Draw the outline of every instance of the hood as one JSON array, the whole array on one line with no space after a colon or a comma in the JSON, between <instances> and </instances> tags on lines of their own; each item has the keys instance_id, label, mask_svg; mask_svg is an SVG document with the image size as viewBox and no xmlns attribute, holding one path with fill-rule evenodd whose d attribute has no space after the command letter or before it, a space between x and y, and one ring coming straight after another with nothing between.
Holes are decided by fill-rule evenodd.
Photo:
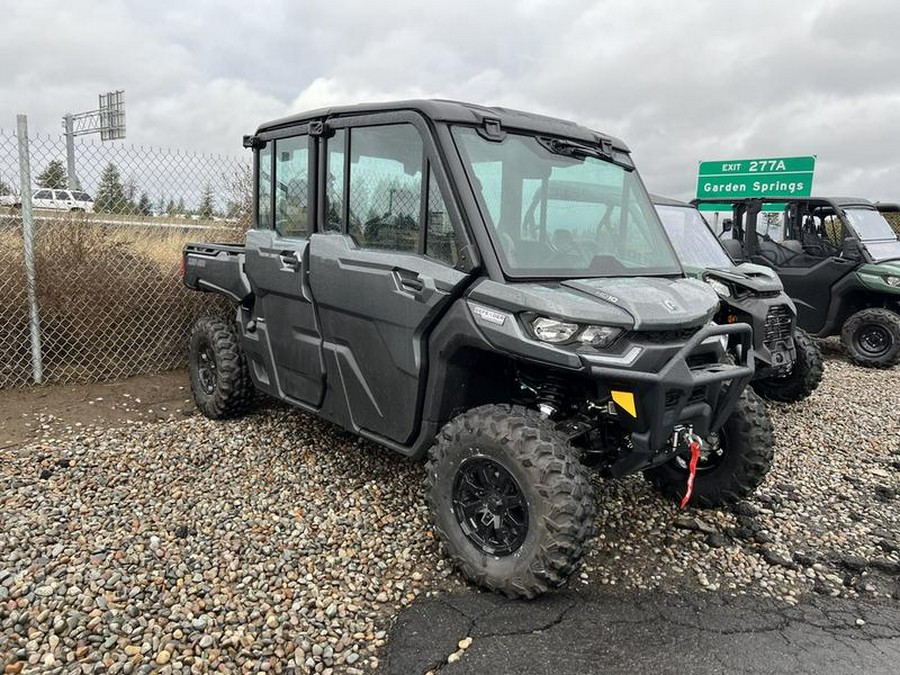
<instances>
[{"instance_id":1,"label":"hood","mask_svg":"<svg viewBox=\"0 0 900 675\"><path fill-rule=\"evenodd\" d=\"M735 267L727 268L717 268L706 270L707 275L751 291L755 293L777 293L783 291L783 284L773 269L767 267L750 263L743 263Z\"/></svg>"},{"instance_id":2,"label":"hood","mask_svg":"<svg viewBox=\"0 0 900 675\"><path fill-rule=\"evenodd\" d=\"M502 283L486 280L474 285L469 294L470 299L513 312L529 311L584 323L614 326L638 330L673 330L700 326L710 321L719 304L718 295L705 283L691 279L647 277L629 277L625 278L592 278L548 282Z\"/></svg>"},{"instance_id":3,"label":"hood","mask_svg":"<svg viewBox=\"0 0 900 675\"><path fill-rule=\"evenodd\" d=\"M900 276L900 260L896 261L887 261L879 263L873 263L867 264L858 269L862 272L875 273L887 276Z\"/></svg>"},{"instance_id":4,"label":"hood","mask_svg":"<svg viewBox=\"0 0 900 675\"><path fill-rule=\"evenodd\" d=\"M863 264L856 271L858 277L866 287L872 290L892 295L900 295L900 287L886 283L888 277L896 277L900 278L900 261L886 261L888 262Z\"/></svg>"}]
</instances>

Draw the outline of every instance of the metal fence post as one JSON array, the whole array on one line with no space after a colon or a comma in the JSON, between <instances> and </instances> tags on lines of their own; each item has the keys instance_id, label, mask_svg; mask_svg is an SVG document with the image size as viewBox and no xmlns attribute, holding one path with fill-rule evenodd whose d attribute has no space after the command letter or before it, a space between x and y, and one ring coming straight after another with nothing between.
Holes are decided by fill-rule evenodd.
<instances>
[{"instance_id":1,"label":"metal fence post","mask_svg":"<svg viewBox=\"0 0 900 675\"><path fill-rule=\"evenodd\" d=\"M30 311L30 331L33 378L36 384L42 384L43 380L40 323L39 309L37 299L34 248L34 227L32 207L31 175L27 123L27 116L20 113L17 117L17 131L19 155L21 210L23 228L24 258L27 282L27 294Z\"/></svg>"}]
</instances>

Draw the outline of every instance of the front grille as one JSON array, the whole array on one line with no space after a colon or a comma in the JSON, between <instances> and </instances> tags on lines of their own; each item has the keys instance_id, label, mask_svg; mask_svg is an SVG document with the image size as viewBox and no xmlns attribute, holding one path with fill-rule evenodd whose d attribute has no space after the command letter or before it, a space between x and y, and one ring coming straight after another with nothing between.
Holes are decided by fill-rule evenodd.
<instances>
[{"instance_id":1,"label":"front grille","mask_svg":"<svg viewBox=\"0 0 900 675\"><path fill-rule=\"evenodd\" d=\"M765 333L764 342L767 347L772 348L779 342L791 338L793 317L788 305L778 305L770 308L767 314L765 325Z\"/></svg>"},{"instance_id":2,"label":"front grille","mask_svg":"<svg viewBox=\"0 0 900 675\"><path fill-rule=\"evenodd\" d=\"M636 341L654 344L669 344L682 343L687 341L699 331L700 327L688 328L690 329L661 331L634 331L629 336Z\"/></svg>"},{"instance_id":3,"label":"front grille","mask_svg":"<svg viewBox=\"0 0 900 675\"><path fill-rule=\"evenodd\" d=\"M706 396L706 388L702 386L692 389L690 392L685 405L689 405L695 403L705 400ZM675 407L680 399L681 393L679 390L670 390L666 392L664 405L666 409L671 409Z\"/></svg>"}]
</instances>

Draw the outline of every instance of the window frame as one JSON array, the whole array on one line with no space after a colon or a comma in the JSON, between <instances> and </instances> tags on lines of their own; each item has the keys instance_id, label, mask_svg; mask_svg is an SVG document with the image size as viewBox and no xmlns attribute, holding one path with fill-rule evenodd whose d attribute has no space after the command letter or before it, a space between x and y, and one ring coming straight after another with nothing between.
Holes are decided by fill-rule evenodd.
<instances>
[{"instance_id":1,"label":"window frame","mask_svg":"<svg viewBox=\"0 0 900 675\"><path fill-rule=\"evenodd\" d=\"M269 199L269 211L272 220L263 227L259 222L260 157L263 146L254 149L253 168L254 175L253 182L253 212L252 229L271 231L280 238L296 240L307 240L315 232L314 227L317 223L316 215L319 209L319 204L312 205L308 204L315 197L318 202L318 161L319 143L315 135L310 132L310 124L305 122L303 124L268 130L257 135L257 139L267 145L271 143L269 172L271 184ZM277 158L275 141L303 137L307 138L307 197L308 203L306 220L306 232L305 236L287 235L278 232L275 223L276 190L275 189Z\"/></svg>"},{"instance_id":2,"label":"window frame","mask_svg":"<svg viewBox=\"0 0 900 675\"><path fill-rule=\"evenodd\" d=\"M367 251L424 256L434 262L455 268L472 267L471 255L464 253L470 241L463 216L434 138L429 125L421 115L411 111L391 111L381 113L341 116L326 120L326 132L319 138L316 225L316 233L349 235L349 190L350 184L353 130L370 127L411 124L417 132L422 142L422 178L420 188L420 215L416 251L406 251L360 247ZM426 255L428 193L432 171L447 212L459 253L459 259L455 267L446 261ZM343 154L342 223L340 231L325 229L325 194L328 166L328 144L337 130L345 130Z\"/></svg>"}]
</instances>

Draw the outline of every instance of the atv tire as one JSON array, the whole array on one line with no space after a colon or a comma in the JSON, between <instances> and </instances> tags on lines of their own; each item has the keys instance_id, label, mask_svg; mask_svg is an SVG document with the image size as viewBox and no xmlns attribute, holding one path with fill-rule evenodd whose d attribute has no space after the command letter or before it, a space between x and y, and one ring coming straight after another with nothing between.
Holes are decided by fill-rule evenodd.
<instances>
[{"instance_id":1,"label":"atv tire","mask_svg":"<svg viewBox=\"0 0 900 675\"><path fill-rule=\"evenodd\" d=\"M801 401L811 395L821 382L824 370L822 355L817 345L805 331L796 328L794 335L794 341L796 356L792 369L787 375L776 377L770 377L754 381L752 385L757 394L769 400L789 403Z\"/></svg>"},{"instance_id":2,"label":"atv tire","mask_svg":"<svg viewBox=\"0 0 900 675\"><path fill-rule=\"evenodd\" d=\"M718 438L715 443L710 439L704 439L710 446L710 460L698 465L693 492L690 503L703 507L716 507L733 504L749 496L761 483L770 469L774 458L774 431L763 401L748 387L742 394L734 410L717 434ZM667 498L680 502L685 494L688 475L687 458L679 456L658 467L645 471L644 476ZM717 444L721 451L721 455L715 454Z\"/></svg>"},{"instance_id":3,"label":"atv tire","mask_svg":"<svg viewBox=\"0 0 900 675\"><path fill-rule=\"evenodd\" d=\"M450 558L467 579L482 587L511 597L532 598L564 583L577 567L593 531L595 507L587 468L580 463L577 452L550 422L534 411L519 406L485 405L455 417L442 429L430 451L426 471L426 497L437 534Z\"/></svg>"},{"instance_id":4,"label":"atv tire","mask_svg":"<svg viewBox=\"0 0 900 675\"><path fill-rule=\"evenodd\" d=\"M252 400L254 390L247 367L245 358L239 344L236 328L233 322L217 317L204 317L197 320L191 332L189 350L189 368L192 393L196 404L202 414L211 419L219 419L238 416L248 409Z\"/></svg>"},{"instance_id":5,"label":"atv tire","mask_svg":"<svg viewBox=\"0 0 900 675\"><path fill-rule=\"evenodd\" d=\"M889 368L900 362L900 315L893 311L881 308L869 308L857 312L849 317L844 323L841 336L850 358L857 365L875 368Z\"/></svg>"}]
</instances>

